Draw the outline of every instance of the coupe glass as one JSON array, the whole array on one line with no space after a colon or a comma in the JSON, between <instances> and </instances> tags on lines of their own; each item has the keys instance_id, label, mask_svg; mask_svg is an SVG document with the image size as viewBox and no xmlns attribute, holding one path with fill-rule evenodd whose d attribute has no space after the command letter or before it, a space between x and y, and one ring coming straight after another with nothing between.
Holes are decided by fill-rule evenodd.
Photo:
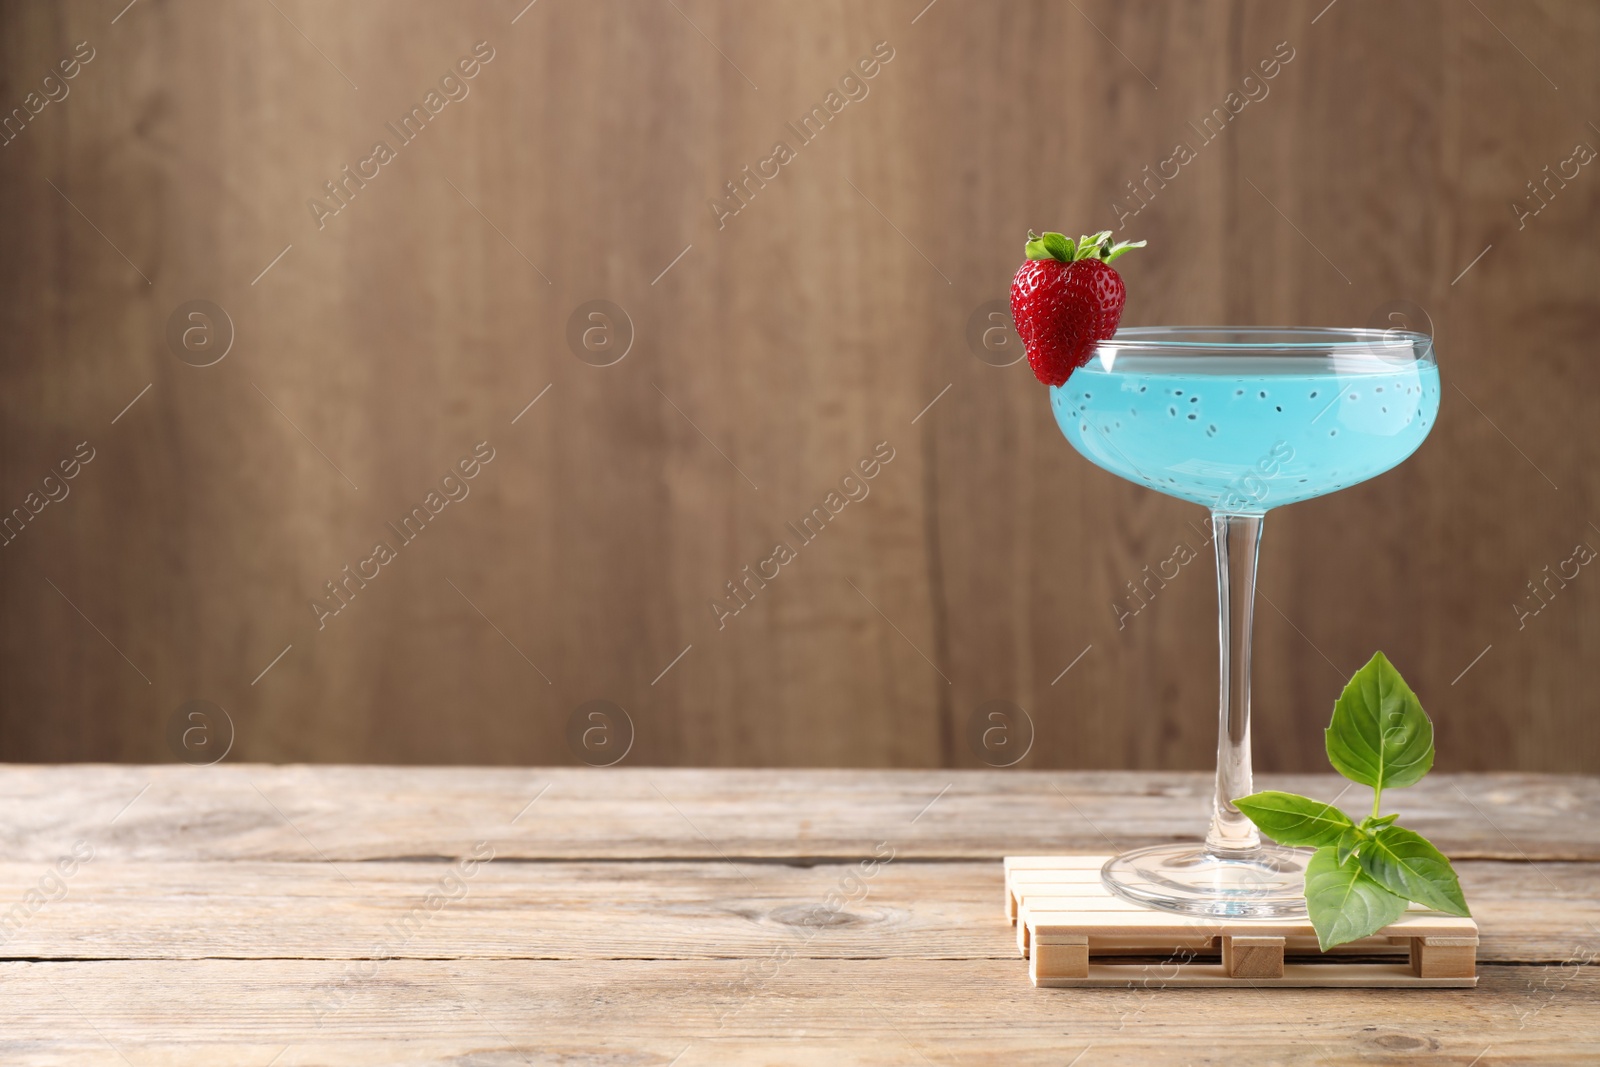
<instances>
[{"instance_id":1,"label":"coupe glass","mask_svg":"<svg viewBox=\"0 0 1600 1067\"><path fill-rule=\"evenodd\" d=\"M1211 825L1203 842L1160 845L1122 853L1103 866L1102 879L1112 892L1142 905L1197 915L1264 918L1304 915L1303 873L1311 852L1266 843L1232 801L1253 791L1250 740L1250 646L1257 557L1264 514L1271 508L1334 492L1392 469L1420 446L1436 419L1441 389L1430 337L1407 331L1315 328L1149 327L1120 330L1062 385L1049 389L1055 418L1070 443L1092 462L1128 480L1206 507L1211 513L1218 577L1220 672L1218 764Z\"/></svg>"}]
</instances>

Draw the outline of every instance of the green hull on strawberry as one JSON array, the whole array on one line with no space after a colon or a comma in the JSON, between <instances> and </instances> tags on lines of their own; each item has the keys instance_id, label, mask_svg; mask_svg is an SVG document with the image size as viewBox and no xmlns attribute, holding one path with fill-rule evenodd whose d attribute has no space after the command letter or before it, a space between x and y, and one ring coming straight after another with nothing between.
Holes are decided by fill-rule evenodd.
<instances>
[{"instance_id":1,"label":"green hull on strawberry","mask_svg":"<svg viewBox=\"0 0 1600 1067\"><path fill-rule=\"evenodd\" d=\"M1081 237L1076 241L1054 231L1037 236L1030 231L1025 250L1027 261L1016 271L1011 288L1011 303L1014 321L1031 368L1041 383L1054 386L1064 384L1073 371L1088 362L1096 344L1111 337L1117 329L1127 297L1124 282L1110 263L1133 248L1143 247L1146 242L1110 242L1111 230Z\"/></svg>"}]
</instances>

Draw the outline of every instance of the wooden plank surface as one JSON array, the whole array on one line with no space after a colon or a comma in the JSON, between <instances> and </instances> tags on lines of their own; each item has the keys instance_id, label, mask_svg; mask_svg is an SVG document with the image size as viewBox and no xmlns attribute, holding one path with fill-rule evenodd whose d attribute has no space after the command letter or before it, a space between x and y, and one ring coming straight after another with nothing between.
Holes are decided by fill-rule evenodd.
<instances>
[{"instance_id":1,"label":"wooden plank surface","mask_svg":"<svg viewBox=\"0 0 1600 1067\"><path fill-rule=\"evenodd\" d=\"M758 954L801 942L812 957L1018 958L1014 933L998 911L999 885L993 862L928 863L899 857L868 879L850 877L857 865L639 861L588 863L494 860L479 869L438 913L430 913L416 936L389 948L398 956L419 958L696 959ZM4 956L47 959L267 957L358 958L395 939L388 929L419 907L447 873L444 864L369 861L356 863L134 863L94 860L67 882L67 897L43 907L0 944ZM1540 893L1530 895L1525 865L1466 860L1457 867L1483 933L1479 960L1518 963L1565 961L1591 923L1600 926L1600 902L1588 864L1542 863ZM42 876L38 864L0 864L0 901L18 901ZM835 892L845 899L837 911L824 902Z\"/></svg>"},{"instance_id":2,"label":"wooden plank surface","mask_svg":"<svg viewBox=\"0 0 1600 1067\"><path fill-rule=\"evenodd\" d=\"M463 1067L506 1064L703 1065L1064 1064L1088 1048L1084 1064L1198 1063L1311 1067L1379 1062L1583 1064L1600 1055L1600 860L1539 858L1461 859L1458 870L1482 932L1476 990L1181 990L1154 978L1123 989L1034 989L1001 908L1004 843L984 849L984 835L1037 842L1036 826L1075 804L1136 841L1191 832L1200 783L1192 775L900 772L291 767L227 764L215 767L0 766L0 1015L0 1062L30 1067L84 1064L237 1067L394 1064ZM1548 816L1542 853L1588 855L1595 779L1432 776L1414 792L1436 836L1488 847L1456 785L1498 823L1521 826ZM1332 796L1329 779L1276 782Z\"/></svg>"},{"instance_id":3,"label":"wooden plank surface","mask_svg":"<svg viewBox=\"0 0 1600 1067\"><path fill-rule=\"evenodd\" d=\"M112 859L387 859L460 857L473 841L492 840L499 856L547 859L676 858L860 859L882 840L908 858L971 859L1075 850L1090 854L1200 836L1210 808L1213 778L1201 773L784 770L415 768L399 775L390 767L221 765L213 767L12 766L0 797L0 843L7 858L50 860L80 837ZM1434 775L1390 797L1405 820L1455 858L1600 860L1600 778L1514 774ZM1258 784L1331 800L1349 783L1330 774L1310 776L1261 775ZM1370 791L1351 784L1339 802L1353 812L1370 805Z\"/></svg>"},{"instance_id":4,"label":"wooden plank surface","mask_svg":"<svg viewBox=\"0 0 1600 1067\"><path fill-rule=\"evenodd\" d=\"M1516 609L1594 533L1600 442L1591 432L1600 187L1587 167L1523 228L1508 205L1595 135L1600 9L1586 0L1296 0L1093 0L677 1L387 0L336 4L13 0L0 10L6 114L83 40L96 57L1 153L0 507L10 513L85 439L97 456L0 560L0 759L166 761L166 721L184 700L214 700L235 718L237 759L531 764L569 761L565 724L580 702L604 696L634 716L642 764L978 766L965 730L984 701L1011 700L1034 717L1033 766L1202 769L1214 754L1214 593L1200 509L1115 479L1071 452L1027 368L980 362L965 336L972 314L1005 294L1027 228L1116 226L1119 201L1150 249L1125 260L1129 323L1362 324L1404 299L1432 318L1447 386L1438 427L1416 456L1379 480L1274 513L1265 533L1255 661L1258 759L1284 771L1320 768L1325 717L1348 672L1383 647L1440 720L1441 767L1593 772L1600 762L1592 693L1600 599L1588 580L1568 582L1520 629ZM497 449L470 491L321 629L310 606L475 443ZM324 228L306 207L479 40L496 58ZM882 440L897 458L723 630L709 605ZM895 58L724 227L707 207L881 41ZM168 317L192 299L213 300L231 316L237 343L214 367L185 366L167 346ZM567 347L568 318L593 297L624 307L639 341L614 367L587 366ZM1131 619L1130 586L1171 567L1179 544L1200 555ZM1197 155L1145 205L1128 199L1182 139ZM1211 144L1192 127L1241 90L1258 95ZM1295 56L1268 82L1242 80L1282 44Z\"/></svg>"},{"instance_id":5,"label":"wooden plank surface","mask_svg":"<svg viewBox=\"0 0 1600 1067\"><path fill-rule=\"evenodd\" d=\"M311 1064L630 1063L703 1067L715 1064L1035 1064L1061 1067L1090 1044L1094 1050L1079 1064L1348 1064L1437 1062L1463 1066L1492 1049L1481 1063L1588 1064L1600 1053L1600 978L1592 966L1561 982L1553 997L1530 988L1527 968L1492 965L1472 990L1043 990L1030 985L1021 960L795 960L758 969L748 961L265 961L0 963L8 1019L0 1045L9 1062L123 1064L107 1039L135 1062L238 1064Z\"/></svg>"}]
</instances>

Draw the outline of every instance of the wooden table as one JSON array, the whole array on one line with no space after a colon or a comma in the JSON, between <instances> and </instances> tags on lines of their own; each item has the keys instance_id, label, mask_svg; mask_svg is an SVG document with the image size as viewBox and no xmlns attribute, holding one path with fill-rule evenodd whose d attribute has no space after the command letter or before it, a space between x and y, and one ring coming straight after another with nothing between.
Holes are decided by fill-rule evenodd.
<instances>
[{"instance_id":1,"label":"wooden table","mask_svg":"<svg viewBox=\"0 0 1600 1067\"><path fill-rule=\"evenodd\" d=\"M825 1065L1412 1064L1595 1063L1600 1049L1600 778L1437 774L1394 797L1409 822L1453 856L1482 931L1479 987L1468 991L1033 989L1002 912L1000 856L1007 853L1100 852L1189 836L1201 826L1209 775L995 771L762 771L79 765L0 767L0 1064L308 1066L312 1064ZM1261 784L1331 798L1341 786L1333 777L1263 776Z\"/></svg>"}]
</instances>

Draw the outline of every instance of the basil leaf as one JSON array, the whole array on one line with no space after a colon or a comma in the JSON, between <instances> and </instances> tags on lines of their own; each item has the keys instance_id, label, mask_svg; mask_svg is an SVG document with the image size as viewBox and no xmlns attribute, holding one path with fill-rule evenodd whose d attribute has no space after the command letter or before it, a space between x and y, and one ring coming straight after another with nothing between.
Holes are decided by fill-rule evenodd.
<instances>
[{"instance_id":1,"label":"basil leaf","mask_svg":"<svg viewBox=\"0 0 1600 1067\"><path fill-rule=\"evenodd\" d=\"M1395 893L1439 911L1462 916L1470 915L1457 877L1448 859L1420 834L1398 826L1387 826L1373 832L1359 856L1360 866L1371 878Z\"/></svg>"},{"instance_id":2,"label":"basil leaf","mask_svg":"<svg viewBox=\"0 0 1600 1067\"><path fill-rule=\"evenodd\" d=\"M1339 865L1343 865L1349 857L1367 838L1366 834L1360 827L1353 827L1342 835L1336 846L1336 861Z\"/></svg>"},{"instance_id":3,"label":"basil leaf","mask_svg":"<svg viewBox=\"0 0 1600 1067\"><path fill-rule=\"evenodd\" d=\"M1306 870L1305 895L1308 912L1322 950L1369 936L1398 919L1407 909L1407 900L1393 893L1367 875L1359 863L1352 859L1341 864L1337 861L1334 847L1322 847L1315 852Z\"/></svg>"},{"instance_id":4,"label":"basil leaf","mask_svg":"<svg viewBox=\"0 0 1600 1067\"><path fill-rule=\"evenodd\" d=\"M1281 845L1314 847L1336 845L1349 830L1355 829L1351 819L1334 805L1295 794L1276 791L1264 791L1235 799L1232 803L1242 812L1266 835Z\"/></svg>"},{"instance_id":5,"label":"basil leaf","mask_svg":"<svg viewBox=\"0 0 1600 1067\"><path fill-rule=\"evenodd\" d=\"M1415 695L1391 663L1379 652L1354 675L1335 704L1332 720L1324 735L1329 762L1345 777L1378 790L1409 785L1421 779L1433 765L1434 751L1432 725Z\"/></svg>"}]
</instances>

